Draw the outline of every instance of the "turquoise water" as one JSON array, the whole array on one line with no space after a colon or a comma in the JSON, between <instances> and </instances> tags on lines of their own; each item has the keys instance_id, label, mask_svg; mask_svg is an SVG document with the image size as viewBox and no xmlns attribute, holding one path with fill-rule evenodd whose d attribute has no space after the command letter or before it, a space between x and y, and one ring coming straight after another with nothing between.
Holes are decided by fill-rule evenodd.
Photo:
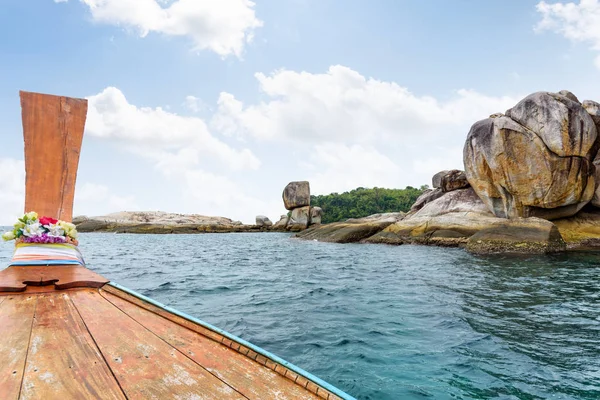
<instances>
[{"instance_id":1,"label":"turquoise water","mask_svg":"<svg viewBox=\"0 0 600 400\"><path fill-rule=\"evenodd\" d=\"M123 285L226 330L276 354L361 399L548 399L600 399L600 254L588 253L538 257L510 257L476 258L459 249L412 246L346 245L298 241L286 234L256 233L248 234L156 235L81 234L81 247L90 268ZM0 245L0 262L5 266L12 250L11 244Z\"/></svg>"}]
</instances>

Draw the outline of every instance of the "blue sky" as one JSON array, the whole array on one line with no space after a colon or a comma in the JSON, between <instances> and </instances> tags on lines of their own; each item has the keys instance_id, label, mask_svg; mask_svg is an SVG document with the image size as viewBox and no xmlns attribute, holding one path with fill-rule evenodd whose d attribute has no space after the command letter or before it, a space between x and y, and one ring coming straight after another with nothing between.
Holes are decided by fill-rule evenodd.
<instances>
[{"instance_id":1,"label":"blue sky","mask_svg":"<svg viewBox=\"0 0 600 400\"><path fill-rule=\"evenodd\" d=\"M310 180L313 194L340 192L360 186L398 187L428 185L432 174L442 169L462 168L462 147L470 125L492 113L502 112L532 91L569 89L582 99L600 100L600 3L596 0L573 2L513 0L460 1L248 0L3 0L0 13L0 223L9 223L23 209L23 148L18 90L25 90L88 98L90 104L76 192L75 214L98 215L121 210L155 210L225 216L251 223L259 213L276 220L284 211L280 192L290 180Z\"/></svg>"}]
</instances>

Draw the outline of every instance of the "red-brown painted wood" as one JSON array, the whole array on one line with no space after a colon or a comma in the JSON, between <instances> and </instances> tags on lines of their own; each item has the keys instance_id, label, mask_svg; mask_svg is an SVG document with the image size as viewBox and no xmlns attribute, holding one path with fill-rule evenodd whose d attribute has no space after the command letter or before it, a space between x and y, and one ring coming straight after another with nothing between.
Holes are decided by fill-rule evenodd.
<instances>
[{"instance_id":1,"label":"red-brown painted wood","mask_svg":"<svg viewBox=\"0 0 600 400\"><path fill-rule=\"evenodd\" d=\"M264 365L247 357L224 345L216 342L129 302L107 292L101 294L121 310L165 341L236 389L250 399L318 399L318 397L304 388L278 374Z\"/></svg>"},{"instance_id":2,"label":"red-brown painted wood","mask_svg":"<svg viewBox=\"0 0 600 400\"><path fill-rule=\"evenodd\" d=\"M87 100L20 91L25 148L26 185L25 200L25 212L36 211L41 216L48 216L71 222L77 171L87 111Z\"/></svg>"},{"instance_id":3,"label":"red-brown painted wood","mask_svg":"<svg viewBox=\"0 0 600 400\"><path fill-rule=\"evenodd\" d=\"M0 292L21 292L25 290L28 285L37 286L54 285L55 289L60 290L81 287L88 287L97 288L101 287L109 281L101 276L82 266L65 265L63 266L12 266L0 271Z\"/></svg>"},{"instance_id":4,"label":"red-brown painted wood","mask_svg":"<svg viewBox=\"0 0 600 400\"><path fill-rule=\"evenodd\" d=\"M194 398L211 399L243 399L243 396L188 358L102 297L97 290L80 290L69 293L81 316L124 391L128 399L171 398L190 399Z\"/></svg>"},{"instance_id":5,"label":"red-brown painted wood","mask_svg":"<svg viewBox=\"0 0 600 400\"><path fill-rule=\"evenodd\" d=\"M90 334L85 327L81 318L72 303L67 293L53 292L55 293L37 295L37 302L22 387L20 399L111 399L124 400L125 397L111 371L104 361Z\"/></svg>"},{"instance_id":6,"label":"red-brown painted wood","mask_svg":"<svg viewBox=\"0 0 600 400\"><path fill-rule=\"evenodd\" d=\"M0 297L0 397L7 400L18 399L23 376L26 357L28 352L33 318L37 300L37 296L19 295Z\"/></svg>"}]
</instances>

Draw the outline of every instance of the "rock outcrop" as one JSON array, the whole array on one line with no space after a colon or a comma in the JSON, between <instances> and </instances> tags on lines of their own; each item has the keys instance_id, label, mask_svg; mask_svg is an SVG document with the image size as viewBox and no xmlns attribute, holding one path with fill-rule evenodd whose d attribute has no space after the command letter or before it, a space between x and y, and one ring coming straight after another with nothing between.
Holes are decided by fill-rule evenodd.
<instances>
[{"instance_id":1,"label":"rock outcrop","mask_svg":"<svg viewBox=\"0 0 600 400\"><path fill-rule=\"evenodd\" d=\"M298 181L296 182L291 182L285 187L282 195L285 208L291 211L285 222L285 230L297 232L308 228L309 226L321 224L323 211L320 207L310 207L310 186L308 181ZM276 225L277 229L281 231L284 219L282 215L282 219Z\"/></svg>"},{"instance_id":2,"label":"rock outcrop","mask_svg":"<svg viewBox=\"0 0 600 400\"><path fill-rule=\"evenodd\" d=\"M415 212L419 210L429 203L439 198L445 194L440 187L432 190L430 189L425 190L417 199L411 208L410 212Z\"/></svg>"},{"instance_id":3,"label":"rock outcrop","mask_svg":"<svg viewBox=\"0 0 600 400\"><path fill-rule=\"evenodd\" d=\"M80 232L104 232L160 234L175 233L202 233L245 232L262 231L269 228L252 225L243 225L241 222L222 217L213 217L194 214L179 214L156 211L154 212L119 212L101 216L93 217L79 216L74 218L73 222Z\"/></svg>"},{"instance_id":4,"label":"rock outcrop","mask_svg":"<svg viewBox=\"0 0 600 400\"><path fill-rule=\"evenodd\" d=\"M281 219L272 226L273 230L284 231L285 231L289 221L289 217L286 215L281 215L280 218Z\"/></svg>"},{"instance_id":5,"label":"rock outcrop","mask_svg":"<svg viewBox=\"0 0 600 400\"><path fill-rule=\"evenodd\" d=\"M291 211L290 219L287 226L289 230L294 231L298 231L306 229L309 225L310 221L310 206L301 207L295 208Z\"/></svg>"},{"instance_id":6,"label":"rock outcrop","mask_svg":"<svg viewBox=\"0 0 600 400\"><path fill-rule=\"evenodd\" d=\"M538 92L526 97L503 116L485 119L474 124L468 135L464 150L464 161L467 178L478 195L495 215L502 218L530 217L535 216L551 220L574 215L593 198L595 188L594 167L592 163L598 149L596 126L591 116L580 103L562 94L545 92Z\"/></svg>"},{"instance_id":7,"label":"rock outcrop","mask_svg":"<svg viewBox=\"0 0 600 400\"><path fill-rule=\"evenodd\" d=\"M263 215L259 215L255 217L256 226L261 227L271 227L273 224L271 220L267 217Z\"/></svg>"},{"instance_id":8,"label":"rock outcrop","mask_svg":"<svg viewBox=\"0 0 600 400\"><path fill-rule=\"evenodd\" d=\"M448 246L458 246L466 243L467 239L478 231L492 226L500 220L493 215L475 193L471 187L450 192L435 200L428 203L418 211L410 213L404 218L364 241L372 243L400 244L405 243L434 244Z\"/></svg>"},{"instance_id":9,"label":"rock outcrop","mask_svg":"<svg viewBox=\"0 0 600 400\"><path fill-rule=\"evenodd\" d=\"M541 254L558 252L566 250L566 244L561 235L557 227L552 222L538 218L532 217L530 218L519 218L507 220L492 227L481 230L470 237L466 245L466 249L470 252L476 254L495 254L499 253L526 254Z\"/></svg>"},{"instance_id":10,"label":"rock outcrop","mask_svg":"<svg viewBox=\"0 0 600 400\"><path fill-rule=\"evenodd\" d=\"M557 93L539 92L528 96L503 114L497 113L484 120L475 123L468 134L464 149L465 172L457 170L443 170L432 177L433 190L427 190L419 197L407 215L390 224L388 220L378 225L384 228L376 232L373 226L362 225L360 231L348 221L310 229L297 236L326 241L354 241L395 244L414 243L464 247L471 252L478 254L503 253L547 253L571 249L600 248L600 104L589 100L581 101L571 92L561 91Z\"/></svg>"},{"instance_id":11,"label":"rock outcrop","mask_svg":"<svg viewBox=\"0 0 600 400\"><path fill-rule=\"evenodd\" d=\"M370 237L403 218L405 214L401 212L397 213L392 213L378 214L363 218L354 219L322 225L316 225L296 235L296 237L307 240L316 240L326 242L347 243L358 242L366 238Z\"/></svg>"}]
</instances>

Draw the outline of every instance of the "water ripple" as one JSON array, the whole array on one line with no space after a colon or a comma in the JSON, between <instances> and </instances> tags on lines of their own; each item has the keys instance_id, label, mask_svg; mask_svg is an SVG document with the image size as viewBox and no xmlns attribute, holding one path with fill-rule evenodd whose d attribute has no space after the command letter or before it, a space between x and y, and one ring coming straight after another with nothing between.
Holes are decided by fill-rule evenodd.
<instances>
[{"instance_id":1,"label":"water ripple","mask_svg":"<svg viewBox=\"0 0 600 400\"><path fill-rule=\"evenodd\" d=\"M472 257L461 250L412 246L345 245L290 240L288 234L266 234L145 235L81 234L82 247L90 268L123 285L229 331L283 357L361 399L447 398L460 399L600 399L600 256L594 252L535 257ZM12 249L7 243L0 248L0 261L7 262Z\"/></svg>"}]
</instances>

